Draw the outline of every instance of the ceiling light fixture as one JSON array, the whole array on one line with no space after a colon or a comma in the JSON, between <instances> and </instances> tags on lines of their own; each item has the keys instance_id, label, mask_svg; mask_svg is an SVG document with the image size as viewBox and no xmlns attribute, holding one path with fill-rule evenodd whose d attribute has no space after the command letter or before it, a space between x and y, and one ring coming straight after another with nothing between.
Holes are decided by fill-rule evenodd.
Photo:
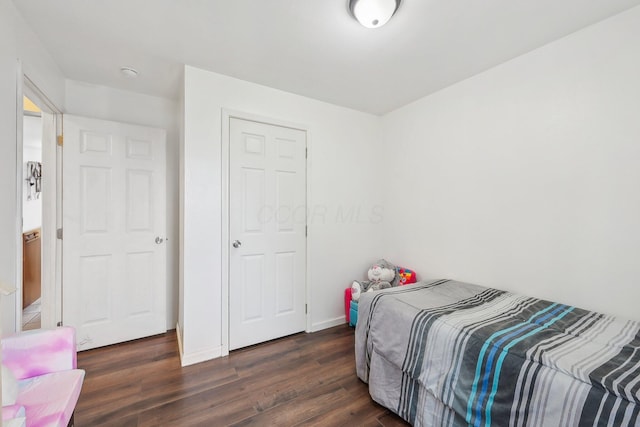
<instances>
[{"instance_id":1,"label":"ceiling light fixture","mask_svg":"<svg viewBox=\"0 0 640 427\"><path fill-rule=\"evenodd\" d=\"M136 78L138 75L138 71L133 68L129 67L121 67L120 70L123 75L128 78Z\"/></svg>"},{"instance_id":2,"label":"ceiling light fixture","mask_svg":"<svg viewBox=\"0 0 640 427\"><path fill-rule=\"evenodd\" d=\"M397 10L402 0L349 0L349 10L357 21L366 28L377 28L382 26L387 23Z\"/></svg>"}]
</instances>

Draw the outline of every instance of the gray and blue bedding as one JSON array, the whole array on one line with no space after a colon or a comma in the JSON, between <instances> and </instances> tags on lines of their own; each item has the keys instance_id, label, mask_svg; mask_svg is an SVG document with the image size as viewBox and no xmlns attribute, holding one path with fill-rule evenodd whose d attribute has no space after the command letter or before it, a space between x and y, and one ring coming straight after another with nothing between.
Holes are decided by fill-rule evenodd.
<instances>
[{"instance_id":1,"label":"gray and blue bedding","mask_svg":"<svg viewBox=\"0 0 640 427\"><path fill-rule=\"evenodd\" d=\"M356 365L358 376L368 384L372 398L417 426L640 426L640 323L601 314L570 306L460 282L437 280L362 295L359 304L359 320L356 330Z\"/></svg>"}]
</instances>

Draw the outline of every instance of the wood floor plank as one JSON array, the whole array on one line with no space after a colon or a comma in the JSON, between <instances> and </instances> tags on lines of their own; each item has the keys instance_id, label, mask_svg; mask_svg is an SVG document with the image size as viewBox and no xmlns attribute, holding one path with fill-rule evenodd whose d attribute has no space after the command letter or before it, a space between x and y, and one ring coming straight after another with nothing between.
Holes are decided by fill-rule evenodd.
<instances>
[{"instance_id":1,"label":"wood floor plank","mask_svg":"<svg viewBox=\"0 0 640 427\"><path fill-rule=\"evenodd\" d=\"M276 406L277 410L269 410L248 418L241 422L233 425L238 427L251 426L294 426L306 420L316 417L324 412L329 407L333 407L338 405L342 402L348 401L349 395L345 390L335 383L320 386L312 389L295 399L284 404Z\"/></svg>"},{"instance_id":2,"label":"wood floor plank","mask_svg":"<svg viewBox=\"0 0 640 427\"><path fill-rule=\"evenodd\" d=\"M409 425L392 413L371 400L366 385L357 378L355 371L353 330L345 325L310 334L302 333L232 352L229 356L182 368L180 363L175 332L108 347L81 352L78 356L78 366L86 371L85 383L76 409L76 426L193 426L292 426L296 425L341 426L363 425L370 426L404 426Z\"/></svg>"},{"instance_id":3,"label":"wood floor plank","mask_svg":"<svg viewBox=\"0 0 640 427\"><path fill-rule=\"evenodd\" d=\"M386 409L374 403L369 396L361 395L355 398L351 397L346 399L338 406L331 408L326 408L327 410L312 418L310 418L299 424L301 426L346 426L359 425L369 417L372 421L388 413Z\"/></svg>"}]
</instances>

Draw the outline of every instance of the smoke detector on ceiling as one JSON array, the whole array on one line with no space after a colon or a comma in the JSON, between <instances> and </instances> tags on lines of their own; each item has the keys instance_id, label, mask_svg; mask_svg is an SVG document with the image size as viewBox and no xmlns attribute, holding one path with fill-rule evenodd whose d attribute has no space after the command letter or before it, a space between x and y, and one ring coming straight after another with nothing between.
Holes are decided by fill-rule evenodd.
<instances>
[{"instance_id":1,"label":"smoke detector on ceiling","mask_svg":"<svg viewBox=\"0 0 640 427\"><path fill-rule=\"evenodd\" d=\"M121 67L120 70L123 75L128 78L130 78L132 79L137 77L138 76L138 72L136 69L129 67Z\"/></svg>"}]
</instances>

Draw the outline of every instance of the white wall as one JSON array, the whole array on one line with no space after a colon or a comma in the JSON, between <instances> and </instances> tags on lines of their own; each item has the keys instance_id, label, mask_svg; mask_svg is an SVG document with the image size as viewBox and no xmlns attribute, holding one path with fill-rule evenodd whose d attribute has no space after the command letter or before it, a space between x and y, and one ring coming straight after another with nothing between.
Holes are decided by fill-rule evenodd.
<instances>
[{"instance_id":1,"label":"white wall","mask_svg":"<svg viewBox=\"0 0 640 427\"><path fill-rule=\"evenodd\" d=\"M181 338L183 334L184 316L184 232L184 202L185 194L184 190L185 174L184 161L185 163L185 146L184 142L185 132L184 120L185 116L184 87L184 73L182 73L181 80L181 86L179 104L179 181L178 179L179 191L178 201L179 207L179 244L178 251L179 271L178 284L179 288L178 297L178 311L177 336Z\"/></svg>"},{"instance_id":2,"label":"white wall","mask_svg":"<svg viewBox=\"0 0 640 427\"><path fill-rule=\"evenodd\" d=\"M62 75L55 63L32 31L28 28L10 0L0 0L0 95L0 183L0 200L4 201L0 212L0 281L12 286L16 285L17 237L21 230L16 218L19 200L16 168L17 164L16 127L17 120L16 97L18 77L17 72L17 60L20 59L24 73L60 108L64 107L64 83ZM1 315L2 333L15 331L15 296L2 298Z\"/></svg>"},{"instance_id":3,"label":"white wall","mask_svg":"<svg viewBox=\"0 0 640 427\"><path fill-rule=\"evenodd\" d=\"M184 229L182 278L181 325L185 355L214 354L221 346L221 247L228 242L221 242L221 117L223 108L249 113L308 126L310 130L309 170L310 189L309 250L310 254L311 294L310 306L312 329L320 329L344 321L342 298L344 289L356 275L363 275L368 264L380 256L381 242L379 231L382 212L374 212L375 206L383 204L386 196L379 191L379 177L388 166L388 159L380 151L380 118L296 95L186 66L185 71L184 108L184 182L182 190L183 216L181 220ZM341 220L338 214L340 210L353 213Z\"/></svg>"},{"instance_id":4,"label":"white wall","mask_svg":"<svg viewBox=\"0 0 640 427\"><path fill-rule=\"evenodd\" d=\"M640 7L636 7L395 111L384 117L385 151L400 164L387 174L387 193L404 194L387 207L385 221L388 252L399 255L399 261L426 276L447 277L519 292L639 320L640 270Z\"/></svg>"},{"instance_id":5,"label":"white wall","mask_svg":"<svg viewBox=\"0 0 640 427\"><path fill-rule=\"evenodd\" d=\"M39 198L35 198L35 187L31 191L32 199L28 200L29 190L26 182L27 172L27 162L33 161L38 162L42 162L42 121L41 117L23 116L23 157L22 161L23 167L23 182L22 180L23 192L22 200L23 206L23 223L22 228L23 232L42 227L42 193Z\"/></svg>"},{"instance_id":6,"label":"white wall","mask_svg":"<svg viewBox=\"0 0 640 427\"><path fill-rule=\"evenodd\" d=\"M167 133L167 159L166 166L167 188L166 206L167 222L167 329L173 329L176 324L178 312L178 251L179 235L178 214L179 118L178 103L172 100L70 80L66 80L66 113L100 119L166 129Z\"/></svg>"}]
</instances>

